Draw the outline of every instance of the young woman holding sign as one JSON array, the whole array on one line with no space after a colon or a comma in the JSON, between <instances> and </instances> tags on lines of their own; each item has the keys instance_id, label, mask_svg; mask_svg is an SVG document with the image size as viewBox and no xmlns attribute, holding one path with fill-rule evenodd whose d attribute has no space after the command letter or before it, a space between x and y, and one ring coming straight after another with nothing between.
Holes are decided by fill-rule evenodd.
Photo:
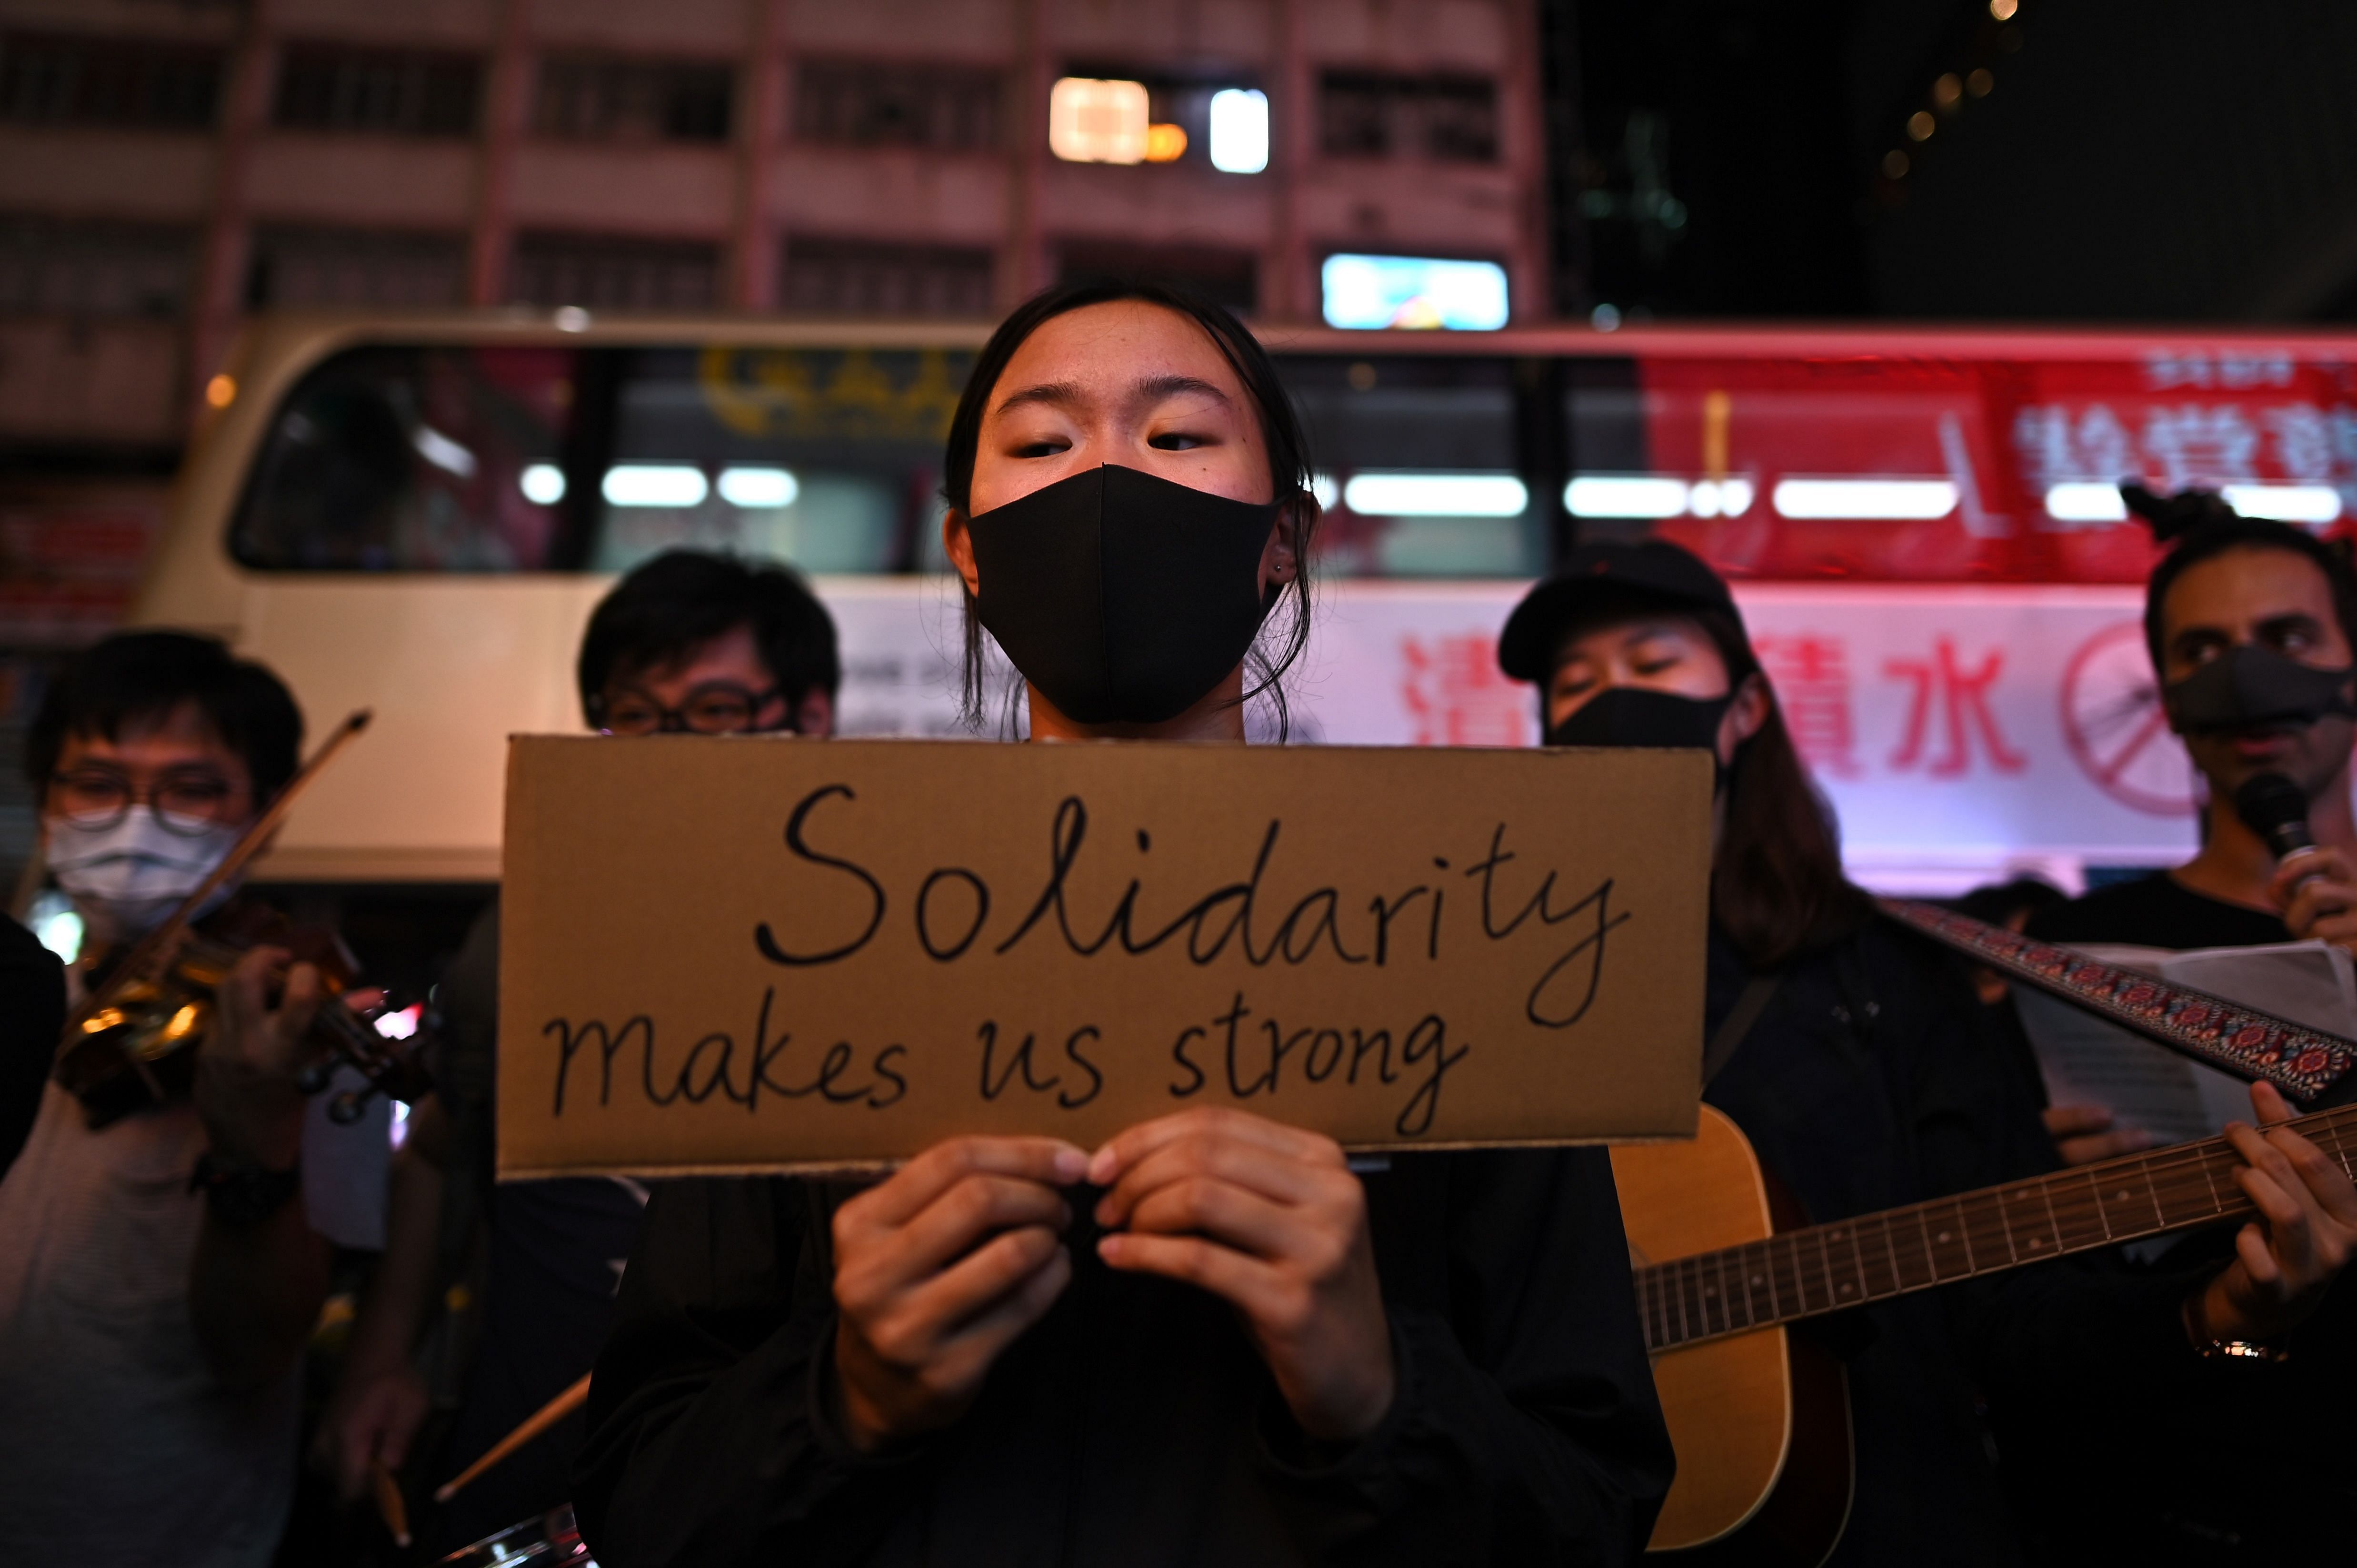
<instances>
[{"instance_id":1,"label":"young woman holding sign","mask_svg":"<svg viewBox=\"0 0 2357 1568\"><path fill-rule=\"evenodd\" d=\"M1361 1178L1331 1140L1237 1112L1194 1111L1136 1125L1092 1153L1049 1138L952 1138L866 1188L781 1179L676 1183L656 1197L621 1293L619 1326L597 1368L576 1499L587 1538L608 1568L764 1562L1218 1563L1631 1561L1641 1551L1673 1465L1643 1354L1609 1167L1598 1151L1408 1155ZM1306 543L1317 515L1300 431L1265 350L1224 311L1161 287L1102 285L1050 289L1009 317L982 353L950 432L946 544L969 594L968 698L980 710L980 629L988 629L1027 681L1032 738L1243 738L1246 687L1270 690L1307 634ZM1274 658L1255 651L1279 601L1288 601Z\"/></svg>"}]
</instances>

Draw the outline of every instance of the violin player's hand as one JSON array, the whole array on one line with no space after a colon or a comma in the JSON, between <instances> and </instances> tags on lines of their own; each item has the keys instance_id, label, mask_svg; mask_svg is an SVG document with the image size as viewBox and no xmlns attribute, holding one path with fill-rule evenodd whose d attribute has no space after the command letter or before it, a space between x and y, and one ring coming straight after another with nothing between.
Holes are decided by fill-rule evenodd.
<instances>
[{"instance_id":1,"label":"violin player's hand","mask_svg":"<svg viewBox=\"0 0 2357 1568\"><path fill-rule=\"evenodd\" d=\"M304 1040L325 993L317 968L305 962L289 968L277 1006L269 1005L273 972L289 957L284 950L264 947L247 952L219 987L211 1026L198 1055L194 1100L214 1155L225 1163L281 1170L293 1167L299 1157L305 1098L296 1082L310 1052Z\"/></svg>"}]
</instances>

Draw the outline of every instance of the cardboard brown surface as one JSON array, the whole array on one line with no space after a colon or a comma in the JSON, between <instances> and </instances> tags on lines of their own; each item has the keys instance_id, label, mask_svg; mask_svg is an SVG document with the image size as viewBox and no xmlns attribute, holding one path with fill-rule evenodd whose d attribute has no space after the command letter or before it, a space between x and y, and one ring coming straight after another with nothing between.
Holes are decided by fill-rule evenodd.
<instances>
[{"instance_id":1,"label":"cardboard brown surface","mask_svg":"<svg viewBox=\"0 0 2357 1568\"><path fill-rule=\"evenodd\" d=\"M956 1133L1051 1133L1092 1148L1126 1124L1194 1105L1230 1105L1324 1132L1358 1149L1691 1136L1701 1054L1711 764L1703 752L1292 748L1134 743L1059 746L768 738L524 736L511 742L503 886L498 1153L501 1176L779 1169L893 1160Z\"/></svg>"}]
</instances>

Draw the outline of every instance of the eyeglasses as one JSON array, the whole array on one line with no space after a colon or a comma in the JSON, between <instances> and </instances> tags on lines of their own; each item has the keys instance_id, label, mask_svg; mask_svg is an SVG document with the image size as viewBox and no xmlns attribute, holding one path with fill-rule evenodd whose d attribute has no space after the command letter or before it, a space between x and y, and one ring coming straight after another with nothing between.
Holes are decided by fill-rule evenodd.
<instances>
[{"instance_id":1,"label":"eyeglasses","mask_svg":"<svg viewBox=\"0 0 2357 1568\"><path fill-rule=\"evenodd\" d=\"M757 693L731 681L706 682L691 689L678 707L665 706L645 692L630 689L600 703L597 717L602 734L630 736L664 733L731 734L768 728L791 728L790 722L761 727L757 722L761 712L782 694L775 685Z\"/></svg>"},{"instance_id":2,"label":"eyeglasses","mask_svg":"<svg viewBox=\"0 0 2357 1568\"><path fill-rule=\"evenodd\" d=\"M146 804L167 832L195 837L242 816L241 789L218 773L203 768L166 771L143 793L126 775L98 768L82 768L53 778L48 789L55 811L79 829L95 832L119 825L135 805Z\"/></svg>"}]
</instances>

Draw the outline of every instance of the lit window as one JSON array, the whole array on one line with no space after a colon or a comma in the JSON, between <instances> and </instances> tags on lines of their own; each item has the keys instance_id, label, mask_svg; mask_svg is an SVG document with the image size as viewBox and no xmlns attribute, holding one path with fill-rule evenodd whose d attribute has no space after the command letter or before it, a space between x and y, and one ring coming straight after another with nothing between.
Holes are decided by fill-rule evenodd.
<instances>
[{"instance_id":1,"label":"lit window","mask_svg":"<svg viewBox=\"0 0 2357 1568\"><path fill-rule=\"evenodd\" d=\"M1148 92L1144 84L1135 81L1066 77L1056 81L1051 91L1049 136L1051 152L1066 161L1136 165L1146 157L1149 125Z\"/></svg>"},{"instance_id":2,"label":"lit window","mask_svg":"<svg viewBox=\"0 0 2357 1568\"><path fill-rule=\"evenodd\" d=\"M1227 89L1213 94L1209 108L1210 157L1215 168L1230 173L1253 174L1264 171L1267 166L1269 143L1267 100L1258 90Z\"/></svg>"},{"instance_id":3,"label":"lit window","mask_svg":"<svg viewBox=\"0 0 2357 1568\"><path fill-rule=\"evenodd\" d=\"M601 486L605 501L616 507L685 508L700 505L708 495L708 483L699 467L679 464L638 464L618 466L608 469Z\"/></svg>"},{"instance_id":4,"label":"lit window","mask_svg":"<svg viewBox=\"0 0 2357 1568\"><path fill-rule=\"evenodd\" d=\"M519 482L522 492L527 499L538 505L553 505L562 500L566 489L565 475L561 468L553 464L537 463L525 466L521 473Z\"/></svg>"},{"instance_id":5,"label":"lit window","mask_svg":"<svg viewBox=\"0 0 2357 1568\"><path fill-rule=\"evenodd\" d=\"M1505 327L1509 316L1507 279L1503 268L1493 263L1358 254L1339 254L1328 257L1321 271L1324 317L1330 327L1351 328L1437 328L1491 330Z\"/></svg>"},{"instance_id":6,"label":"lit window","mask_svg":"<svg viewBox=\"0 0 2357 1568\"><path fill-rule=\"evenodd\" d=\"M793 472L779 467L734 467L722 470L716 486L724 500L739 509L780 509L793 505L801 488Z\"/></svg>"}]
</instances>

